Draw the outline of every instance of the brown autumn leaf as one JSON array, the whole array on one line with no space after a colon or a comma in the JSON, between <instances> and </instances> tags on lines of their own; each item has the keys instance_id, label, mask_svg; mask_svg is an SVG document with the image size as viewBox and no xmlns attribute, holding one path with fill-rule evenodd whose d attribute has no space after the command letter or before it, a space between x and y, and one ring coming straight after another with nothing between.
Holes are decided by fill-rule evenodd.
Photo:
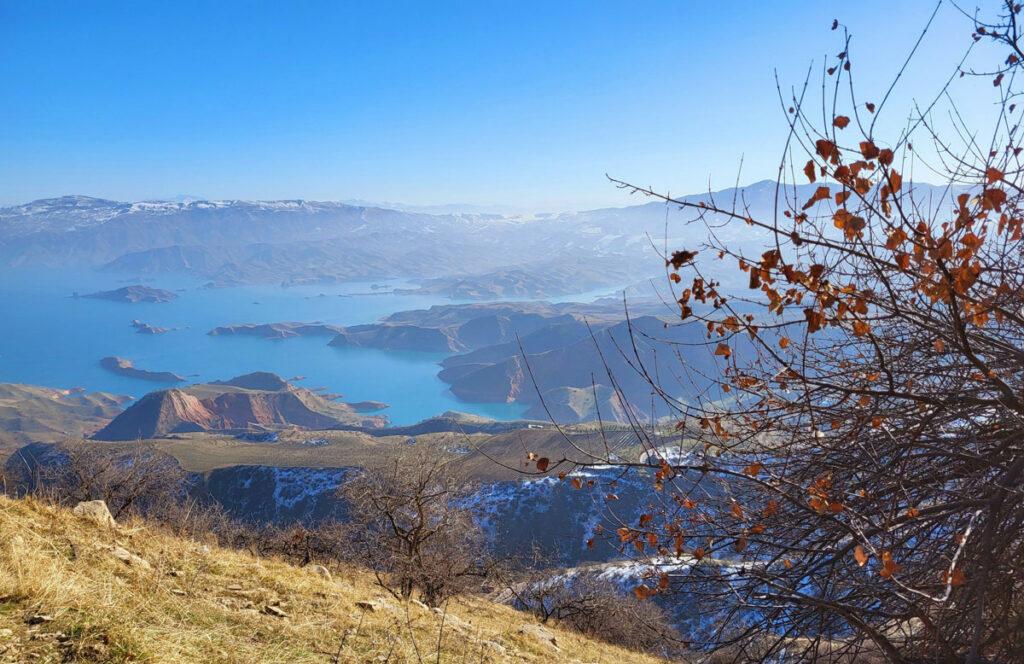
<instances>
[{"instance_id":1,"label":"brown autumn leaf","mask_svg":"<svg viewBox=\"0 0 1024 664\"><path fill-rule=\"evenodd\" d=\"M860 567L865 566L868 561L870 557L861 545L857 545L854 550L854 555L855 559Z\"/></svg>"},{"instance_id":2,"label":"brown autumn leaf","mask_svg":"<svg viewBox=\"0 0 1024 664\"><path fill-rule=\"evenodd\" d=\"M781 337L778 343L780 347L784 349L788 347L791 343L789 338L787 337Z\"/></svg>"},{"instance_id":3,"label":"brown autumn leaf","mask_svg":"<svg viewBox=\"0 0 1024 664\"><path fill-rule=\"evenodd\" d=\"M814 183L816 180L816 172L815 164L813 158L806 163L803 171L810 183Z\"/></svg>"},{"instance_id":4,"label":"brown autumn leaf","mask_svg":"<svg viewBox=\"0 0 1024 664\"><path fill-rule=\"evenodd\" d=\"M894 194L899 191L902 185L902 177L897 171L893 170L888 175L890 190Z\"/></svg>"},{"instance_id":5,"label":"brown autumn leaf","mask_svg":"<svg viewBox=\"0 0 1024 664\"><path fill-rule=\"evenodd\" d=\"M836 145L827 139L818 139L815 144L817 154L828 161L833 164L838 164L839 158L839 151Z\"/></svg>"},{"instance_id":6,"label":"brown autumn leaf","mask_svg":"<svg viewBox=\"0 0 1024 664\"><path fill-rule=\"evenodd\" d=\"M753 462L743 469L743 473L751 477L756 477L760 472L762 468L762 464L758 462Z\"/></svg>"},{"instance_id":7,"label":"brown autumn leaf","mask_svg":"<svg viewBox=\"0 0 1024 664\"><path fill-rule=\"evenodd\" d=\"M807 202L803 205L802 209L806 210L813 206L817 202L821 200L827 200L831 198L831 190L826 186L819 186Z\"/></svg>"},{"instance_id":8,"label":"brown autumn leaf","mask_svg":"<svg viewBox=\"0 0 1024 664\"><path fill-rule=\"evenodd\" d=\"M732 515L738 519L744 519L745 516L742 507L737 502L733 502L730 508Z\"/></svg>"},{"instance_id":9,"label":"brown autumn leaf","mask_svg":"<svg viewBox=\"0 0 1024 664\"><path fill-rule=\"evenodd\" d=\"M697 251L680 250L674 252L668 262L671 264L674 269L678 270L684 265L692 262L699 252Z\"/></svg>"},{"instance_id":10,"label":"brown autumn leaf","mask_svg":"<svg viewBox=\"0 0 1024 664\"><path fill-rule=\"evenodd\" d=\"M808 327L808 332L813 333L823 328L826 321L823 314L811 308L806 308L804 312Z\"/></svg>"},{"instance_id":11,"label":"brown autumn leaf","mask_svg":"<svg viewBox=\"0 0 1024 664\"><path fill-rule=\"evenodd\" d=\"M944 353L945 349L945 345L943 339L937 339L933 342L933 346L938 353Z\"/></svg>"},{"instance_id":12,"label":"brown autumn leaf","mask_svg":"<svg viewBox=\"0 0 1024 664\"><path fill-rule=\"evenodd\" d=\"M833 126L842 129L846 128L850 124L850 119L848 116L840 115L834 118L833 122Z\"/></svg>"},{"instance_id":13,"label":"brown autumn leaf","mask_svg":"<svg viewBox=\"0 0 1024 664\"><path fill-rule=\"evenodd\" d=\"M906 232L899 228L895 228L889 235L885 246L887 249L894 250L903 244L908 238Z\"/></svg>"},{"instance_id":14,"label":"brown autumn leaf","mask_svg":"<svg viewBox=\"0 0 1024 664\"><path fill-rule=\"evenodd\" d=\"M542 457L536 460L536 466L539 472L544 472L548 469L550 461L547 457Z\"/></svg>"},{"instance_id":15,"label":"brown autumn leaf","mask_svg":"<svg viewBox=\"0 0 1024 664\"><path fill-rule=\"evenodd\" d=\"M1003 172L993 167L989 167L986 172L986 179L989 184L1002 180L1004 176Z\"/></svg>"},{"instance_id":16,"label":"brown autumn leaf","mask_svg":"<svg viewBox=\"0 0 1024 664\"><path fill-rule=\"evenodd\" d=\"M874 113L876 107L874 103L868 102L864 104L866 108L870 113Z\"/></svg>"},{"instance_id":17,"label":"brown autumn leaf","mask_svg":"<svg viewBox=\"0 0 1024 664\"><path fill-rule=\"evenodd\" d=\"M895 573L899 571L899 566L894 560L891 553L887 550L882 552L881 557L881 568L879 573L882 578L888 579L892 577Z\"/></svg>"},{"instance_id":18,"label":"brown autumn leaf","mask_svg":"<svg viewBox=\"0 0 1024 664\"><path fill-rule=\"evenodd\" d=\"M640 600L645 600L655 595L657 591L645 585L641 585L634 589L634 593L636 597Z\"/></svg>"},{"instance_id":19,"label":"brown autumn leaf","mask_svg":"<svg viewBox=\"0 0 1024 664\"><path fill-rule=\"evenodd\" d=\"M714 355L723 357L728 358L731 354L731 350L729 346L725 343L719 343L714 351Z\"/></svg>"},{"instance_id":20,"label":"brown autumn leaf","mask_svg":"<svg viewBox=\"0 0 1024 664\"><path fill-rule=\"evenodd\" d=\"M861 153L864 157L864 158L869 160L877 158L879 156L880 152L873 142L869 141L862 141L859 145Z\"/></svg>"},{"instance_id":21,"label":"brown autumn leaf","mask_svg":"<svg viewBox=\"0 0 1024 664\"><path fill-rule=\"evenodd\" d=\"M964 585L966 582L966 576L962 569L958 567L953 569L952 575L948 570L943 570L941 577L943 584L947 584L955 587Z\"/></svg>"}]
</instances>

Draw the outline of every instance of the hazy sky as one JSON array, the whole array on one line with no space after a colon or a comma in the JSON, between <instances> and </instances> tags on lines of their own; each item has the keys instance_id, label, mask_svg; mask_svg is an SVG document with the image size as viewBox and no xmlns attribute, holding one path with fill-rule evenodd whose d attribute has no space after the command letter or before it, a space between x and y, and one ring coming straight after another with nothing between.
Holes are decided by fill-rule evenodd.
<instances>
[{"instance_id":1,"label":"hazy sky","mask_svg":"<svg viewBox=\"0 0 1024 664\"><path fill-rule=\"evenodd\" d=\"M809 64L841 51L840 33L828 29L837 16L853 33L853 61L863 99L878 101L936 4L930 2L514 2L116 2L0 0L0 202L11 203L71 193L130 200L189 194L215 198L369 199L415 203L500 203L535 208L576 208L629 201L603 178L606 173L680 193L732 185L742 155L744 183L774 176L786 131L772 77L776 68L785 85L800 84ZM894 124L905 121L909 98L930 99L969 43L970 24L946 2L892 106ZM981 112L994 100L991 84L967 101L966 113Z\"/></svg>"}]
</instances>

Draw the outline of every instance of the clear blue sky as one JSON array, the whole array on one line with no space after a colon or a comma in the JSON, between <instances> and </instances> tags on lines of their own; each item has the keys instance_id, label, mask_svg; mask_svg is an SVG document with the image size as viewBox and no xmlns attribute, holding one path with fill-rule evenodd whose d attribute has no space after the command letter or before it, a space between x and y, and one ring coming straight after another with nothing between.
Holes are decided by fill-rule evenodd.
<instances>
[{"instance_id":1,"label":"clear blue sky","mask_svg":"<svg viewBox=\"0 0 1024 664\"><path fill-rule=\"evenodd\" d=\"M864 98L879 98L933 8L932 2L495 2L118 2L0 0L0 203L75 193L130 200L190 194L214 198L370 199L416 203L501 203L536 208L577 208L627 201L604 178L604 172L679 193L732 184L742 155L744 183L774 176L785 133L773 83L774 68L787 84L800 83L808 65L841 50L840 33L828 31L834 16L849 26L854 38L854 61ZM926 98L949 73L969 37L967 21L946 3L894 106L900 123L909 97Z\"/></svg>"}]
</instances>

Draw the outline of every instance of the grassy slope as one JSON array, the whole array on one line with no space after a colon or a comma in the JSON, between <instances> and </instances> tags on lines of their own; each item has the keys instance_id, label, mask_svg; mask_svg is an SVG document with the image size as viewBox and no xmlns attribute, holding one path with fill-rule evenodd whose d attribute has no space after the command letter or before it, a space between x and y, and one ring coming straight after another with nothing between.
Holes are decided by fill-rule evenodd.
<instances>
[{"instance_id":1,"label":"grassy slope","mask_svg":"<svg viewBox=\"0 0 1024 664\"><path fill-rule=\"evenodd\" d=\"M331 582L308 570L176 538L135 523L112 531L36 501L0 498L0 662L44 661L197 662L435 662L441 616L417 604L403 605L385 597L366 571L336 570ZM521 626L537 624L527 615L474 597L451 601L442 636L440 662L634 662L641 664L658 661L553 628L558 649L518 631ZM129 565L111 555L109 546L120 546L150 562L151 569ZM370 613L356 608L356 601L380 600L380 608ZM280 607L287 619L265 614L266 606ZM32 617L42 614L53 618L31 627ZM338 647L347 631L341 653Z\"/></svg>"}]
</instances>

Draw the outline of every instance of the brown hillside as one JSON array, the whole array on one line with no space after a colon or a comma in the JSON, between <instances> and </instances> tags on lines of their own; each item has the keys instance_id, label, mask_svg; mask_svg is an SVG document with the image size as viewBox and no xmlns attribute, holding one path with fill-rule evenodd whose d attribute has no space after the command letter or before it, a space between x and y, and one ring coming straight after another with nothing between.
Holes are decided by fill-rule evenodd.
<instances>
[{"instance_id":1,"label":"brown hillside","mask_svg":"<svg viewBox=\"0 0 1024 664\"><path fill-rule=\"evenodd\" d=\"M138 523L111 528L36 501L0 498L0 662L42 661L251 663L256 662L585 662L654 664L658 660L609 646L557 628L542 627L530 616L477 598L453 599L445 615L414 602L402 604L385 596L366 571L336 568L329 579L312 570L173 537Z\"/></svg>"}]
</instances>

